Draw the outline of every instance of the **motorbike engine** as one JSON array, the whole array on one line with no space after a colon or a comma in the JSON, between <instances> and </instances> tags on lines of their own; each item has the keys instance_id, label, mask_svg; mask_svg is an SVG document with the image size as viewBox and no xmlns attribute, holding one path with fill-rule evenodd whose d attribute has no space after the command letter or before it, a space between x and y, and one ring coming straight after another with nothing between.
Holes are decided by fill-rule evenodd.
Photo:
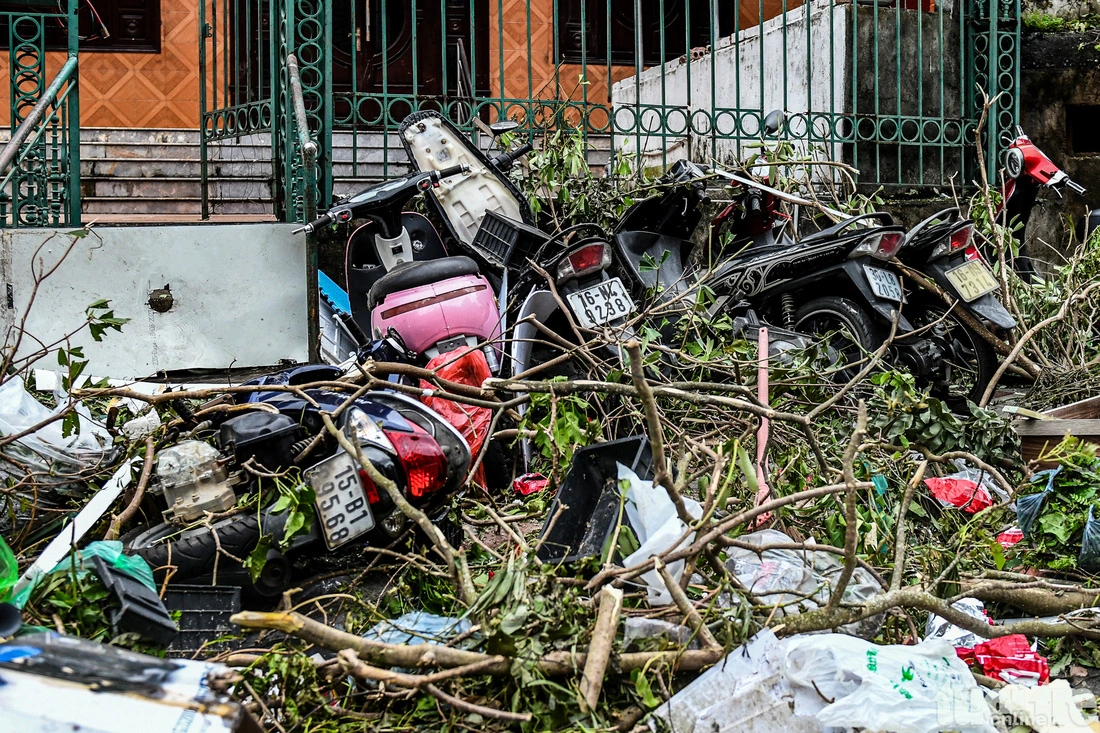
<instances>
[{"instance_id":1,"label":"motorbike engine","mask_svg":"<svg viewBox=\"0 0 1100 733\"><path fill-rule=\"evenodd\" d=\"M162 494L168 507L164 518L170 522L184 523L202 518L206 512L222 512L231 509L236 503L236 497L229 474L224 464L219 461L220 455L216 449L204 442L193 440L187 440L160 452L157 459L157 487Z\"/></svg>"},{"instance_id":2,"label":"motorbike engine","mask_svg":"<svg viewBox=\"0 0 1100 733\"><path fill-rule=\"evenodd\" d=\"M926 379L931 379L940 372L945 361L945 352L930 339L920 339L910 343L899 344L895 347L898 360L902 366L916 376Z\"/></svg>"}]
</instances>

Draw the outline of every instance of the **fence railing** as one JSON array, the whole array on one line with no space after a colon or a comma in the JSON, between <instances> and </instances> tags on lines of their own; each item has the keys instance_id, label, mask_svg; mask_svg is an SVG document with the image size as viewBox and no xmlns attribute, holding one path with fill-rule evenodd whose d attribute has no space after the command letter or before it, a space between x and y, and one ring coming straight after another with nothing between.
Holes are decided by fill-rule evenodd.
<instances>
[{"instance_id":1,"label":"fence railing","mask_svg":"<svg viewBox=\"0 0 1100 733\"><path fill-rule=\"evenodd\" d=\"M78 226L81 220L80 180L77 7L79 0L68 0L68 12L49 13L33 12L0 12L0 49L7 52L9 72L10 136L0 156L0 227ZM68 51L67 59L49 82L47 75L47 44L56 42L58 35Z\"/></svg>"},{"instance_id":2,"label":"fence railing","mask_svg":"<svg viewBox=\"0 0 1100 733\"><path fill-rule=\"evenodd\" d=\"M799 148L850 164L860 185L894 187L967 186L976 176L975 135L981 112L980 88L999 101L983 132L988 161L996 160L1000 136L1016 119L1019 0L660 0L202 0L203 148L243 135L271 136L278 214L292 221L304 216L296 182L301 176L284 63L287 53L297 55L308 124L319 146L317 188L324 203L356 181L385 178L403 169L407 159L396 131L408 113L436 108L476 136L473 120L516 119L529 134L548 126L572 125L589 141L594 164L625 153L640 161L638 168L662 166L679 157L725 162L744 155L744 144L759 139L763 116L776 107L789 112L783 135Z\"/></svg>"}]
</instances>

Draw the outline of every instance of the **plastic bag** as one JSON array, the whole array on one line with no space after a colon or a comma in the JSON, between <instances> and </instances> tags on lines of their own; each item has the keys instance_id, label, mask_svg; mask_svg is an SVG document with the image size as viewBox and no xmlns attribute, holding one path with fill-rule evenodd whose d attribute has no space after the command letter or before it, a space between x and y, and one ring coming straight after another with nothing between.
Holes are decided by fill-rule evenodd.
<instances>
[{"instance_id":1,"label":"plastic bag","mask_svg":"<svg viewBox=\"0 0 1100 733\"><path fill-rule=\"evenodd\" d=\"M732 547L727 550L726 567L748 590L765 604L777 606L776 617L815 609L827 602L844 565L832 554L824 551L785 549L768 549L760 553L746 548ZM869 572L857 565L843 595L843 601L859 605L882 593L882 587ZM794 542L792 538L777 530L767 529L740 536L738 541L760 546ZM866 637L873 637L882 624L882 614L842 627L848 633Z\"/></svg>"},{"instance_id":2,"label":"plastic bag","mask_svg":"<svg viewBox=\"0 0 1100 733\"><path fill-rule=\"evenodd\" d=\"M93 571L91 558L97 556L128 576L133 578L151 590L158 591L152 571L146 560L140 556L123 554L121 541L94 541L82 549L75 550L73 555L57 564L47 575L60 572L72 572L75 558L76 572L80 575ZM22 588L11 600L15 606L22 608L35 588L44 576L33 577L32 582Z\"/></svg>"},{"instance_id":3,"label":"plastic bag","mask_svg":"<svg viewBox=\"0 0 1100 733\"><path fill-rule=\"evenodd\" d=\"M992 714L968 667L957 657L949 642L930 639L914 646L878 645L844 634L823 634L791 637L788 641L784 672L793 689L796 715L815 715L820 725L848 729L857 728L898 733L936 733L947 730L963 733L995 733Z\"/></svg>"},{"instance_id":4,"label":"plastic bag","mask_svg":"<svg viewBox=\"0 0 1100 733\"><path fill-rule=\"evenodd\" d=\"M934 614L930 614L926 623L926 632L925 639L940 639L950 642L957 650L961 648L970 649L983 642L984 638L953 624L945 619ZM972 617L988 623L992 626L993 622L987 615L982 601L971 598L964 598L952 604L952 608L963 612Z\"/></svg>"},{"instance_id":5,"label":"plastic bag","mask_svg":"<svg viewBox=\"0 0 1100 733\"><path fill-rule=\"evenodd\" d=\"M540 474L536 473L526 473L513 480L513 490L520 495L527 496L547 489L549 485L549 480Z\"/></svg>"},{"instance_id":6,"label":"plastic bag","mask_svg":"<svg viewBox=\"0 0 1100 733\"><path fill-rule=\"evenodd\" d=\"M361 636L366 639L399 645L429 643L434 644L446 644L450 639L470 631L472 625L470 621L464 618L445 617L422 611L413 611L395 619L380 622Z\"/></svg>"},{"instance_id":7,"label":"plastic bag","mask_svg":"<svg viewBox=\"0 0 1100 733\"><path fill-rule=\"evenodd\" d=\"M18 579L18 564L13 552L3 539L4 538L0 537L0 602L7 601L12 587L14 586Z\"/></svg>"},{"instance_id":8,"label":"plastic bag","mask_svg":"<svg viewBox=\"0 0 1100 733\"><path fill-rule=\"evenodd\" d=\"M1011 684L1021 684L1027 686L1036 686L1049 682L1049 665L1047 660L1032 649L1026 637L1020 634L1013 634L988 640L976 645L968 655L959 655L967 661L972 654L973 659L982 669L984 674Z\"/></svg>"},{"instance_id":9,"label":"plastic bag","mask_svg":"<svg viewBox=\"0 0 1100 733\"><path fill-rule=\"evenodd\" d=\"M1090 506L1088 517L1083 532L1082 545L1078 558L1078 568L1090 572L1095 572L1100 569L1100 522L1094 516L1094 507Z\"/></svg>"},{"instance_id":10,"label":"plastic bag","mask_svg":"<svg viewBox=\"0 0 1100 733\"><path fill-rule=\"evenodd\" d=\"M671 623L660 619L653 619L641 617L627 617L623 623L624 630L623 649L628 648L633 642L638 641L652 640L685 648L694 649L700 648L699 641L694 631L689 627L684 625Z\"/></svg>"},{"instance_id":11,"label":"plastic bag","mask_svg":"<svg viewBox=\"0 0 1100 733\"><path fill-rule=\"evenodd\" d=\"M468 443L472 456L476 458L486 438L492 419L492 411L488 408L473 406L438 397L431 393L436 386L422 379L419 387L430 392L421 398L422 402L441 416L461 433ZM492 376L485 355L480 351L464 347L438 356L429 361L426 368L434 372L442 379L480 388L485 380ZM484 486L484 462L478 468L475 481Z\"/></svg>"},{"instance_id":12,"label":"plastic bag","mask_svg":"<svg viewBox=\"0 0 1100 733\"><path fill-rule=\"evenodd\" d=\"M974 514L981 510L992 506L992 499L987 489L982 485L964 477L951 476L942 478L932 477L923 480L933 495L942 506L954 506L970 514Z\"/></svg>"},{"instance_id":13,"label":"plastic bag","mask_svg":"<svg viewBox=\"0 0 1100 733\"><path fill-rule=\"evenodd\" d=\"M1047 498L1053 491L1054 479L1063 467L1058 467L1036 473L1031 479L1031 483L1039 483L1044 477L1047 483L1045 489L1038 493L1020 497L1016 499L1018 524L1025 538L1029 536L1031 530L1041 513Z\"/></svg>"},{"instance_id":14,"label":"plastic bag","mask_svg":"<svg viewBox=\"0 0 1100 733\"><path fill-rule=\"evenodd\" d=\"M676 543L689 529L679 517L675 506L663 487L654 485L652 481L641 480L634 472L621 463L617 463L619 486L624 487L625 512L640 545L639 549L623 560L624 566L629 567L676 547L683 547L694 541L694 533L689 534L681 544ZM647 587L647 601L652 605L669 605L673 600L657 570L650 570L641 576ZM668 573L678 582L684 570L684 560L679 560L667 565ZM696 519L702 516L702 506L688 497L684 501L689 515Z\"/></svg>"},{"instance_id":15,"label":"plastic bag","mask_svg":"<svg viewBox=\"0 0 1100 733\"><path fill-rule=\"evenodd\" d=\"M1012 527L997 535L996 540L1002 547L1006 549L1013 546L1023 540L1024 536L1022 530L1017 527Z\"/></svg>"}]
</instances>

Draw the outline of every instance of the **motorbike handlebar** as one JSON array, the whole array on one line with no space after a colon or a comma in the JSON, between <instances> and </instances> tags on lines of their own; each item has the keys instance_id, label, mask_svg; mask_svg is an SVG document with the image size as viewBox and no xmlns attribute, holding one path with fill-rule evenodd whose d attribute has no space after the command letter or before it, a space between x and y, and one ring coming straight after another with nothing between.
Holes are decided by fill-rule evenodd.
<instances>
[{"instance_id":1,"label":"motorbike handlebar","mask_svg":"<svg viewBox=\"0 0 1100 733\"><path fill-rule=\"evenodd\" d=\"M494 167L501 171L507 171L513 166L515 162L533 150L533 145L528 142L520 146L515 150L511 152L506 152L494 157L491 162Z\"/></svg>"},{"instance_id":2,"label":"motorbike handlebar","mask_svg":"<svg viewBox=\"0 0 1100 733\"><path fill-rule=\"evenodd\" d=\"M470 166L463 164L458 165L432 172L432 182L437 183L442 180L456 175L464 173L470 170Z\"/></svg>"},{"instance_id":3,"label":"motorbike handlebar","mask_svg":"<svg viewBox=\"0 0 1100 733\"><path fill-rule=\"evenodd\" d=\"M1065 180L1065 186L1080 195L1082 195L1087 191L1084 187L1077 183L1067 177Z\"/></svg>"},{"instance_id":4,"label":"motorbike handlebar","mask_svg":"<svg viewBox=\"0 0 1100 733\"><path fill-rule=\"evenodd\" d=\"M292 234L304 233L308 234L329 225L333 223L334 219L331 213L325 213L312 222L309 223L297 229L293 230Z\"/></svg>"}]
</instances>

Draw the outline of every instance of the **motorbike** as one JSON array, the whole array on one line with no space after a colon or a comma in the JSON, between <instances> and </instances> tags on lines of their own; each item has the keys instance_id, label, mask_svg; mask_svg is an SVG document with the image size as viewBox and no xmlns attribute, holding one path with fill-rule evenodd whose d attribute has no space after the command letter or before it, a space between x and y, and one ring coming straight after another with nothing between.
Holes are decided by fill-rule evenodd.
<instances>
[{"instance_id":1,"label":"motorbike","mask_svg":"<svg viewBox=\"0 0 1100 733\"><path fill-rule=\"evenodd\" d=\"M1033 256L1026 253L1026 228L1036 203L1038 192L1045 187L1053 190L1060 195L1063 188L1067 188L1079 194L1085 194L1085 189L1076 183L1030 140L1021 127L1017 126L1015 139L1010 142L1004 158L1005 181L1003 186L1000 205L995 213L1001 223L1016 226L1012 233L1017 243L1017 254L1010 258L1012 267L1022 279L1030 281L1038 277ZM1082 240L1100 220L1100 212L1094 211L1085 218L1077 231Z\"/></svg>"},{"instance_id":2,"label":"motorbike","mask_svg":"<svg viewBox=\"0 0 1100 733\"><path fill-rule=\"evenodd\" d=\"M954 300L949 305L935 294L919 287L910 290L905 309L918 327L929 326L929 336L937 341L945 357L946 383L962 388L964 397L977 401L997 368L997 358L990 344L957 315L963 311L994 332L1010 330L1016 326L1016 321L996 296L999 283L974 241L974 223L962 217L957 207L951 207L929 217L910 230L896 257L901 264L929 279Z\"/></svg>"},{"instance_id":3,"label":"motorbike","mask_svg":"<svg viewBox=\"0 0 1100 733\"><path fill-rule=\"evenodd\" d=\"M353 552L365 545L390 545L407 530L406 516L325 428L320 410L339 415L334 421L352 443L360 446L366 458L398 487L405 499L442 524L447 500L464 482L471 460L469 447L460 433L436 413L415 400L392 392L367 392L339 411L349 395L322 389L310 389L306 397L284 390L258 391L249 397L256 409L230 417L216 426L215 446L190 438L159 452L149 491L164 516L162 522L132 531L122 538L125 552L145 558L160 583L236 583L255 598L277 598L291 583L296 558ZM339 368L312 364L252 381L259 386L305 384L339 376ZM289 510L304 498L311 504L295 515ZM248 557L249 570L241 564Z\"/></svg>"}]
</instances>

